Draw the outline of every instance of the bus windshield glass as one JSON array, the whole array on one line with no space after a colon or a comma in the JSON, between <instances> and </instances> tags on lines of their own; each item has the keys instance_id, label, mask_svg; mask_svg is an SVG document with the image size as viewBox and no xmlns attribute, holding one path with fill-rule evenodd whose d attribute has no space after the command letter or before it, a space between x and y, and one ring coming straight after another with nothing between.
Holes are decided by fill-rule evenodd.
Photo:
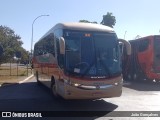
<instances>
[{"instance_id":1,"label":"bus windshield glass","mask_svg":"<svg viewBox=\"0 0 160 120\"><path fill-rule=\"evenodd\" d=\"M98 78L96 77L104 78L113 76L121 74L120 59L120 55L118 42L117 37L115 33L97 33L91 32L93 33L75 32L66 32L65 38L66 42L66 51L65 60L66 72L72 75L81 76L87 76L93 78Z\"/></svg>"},{"instance_id":2,"label":"bus windshield glass","mask_svg":"<svg viewBox=\"0 0 160 120\"><path fill-rule=\"evenodd\" d=\"M160 52L159 54L160 46L160 36L155 36L154 43L154 62L153 67L155 72L160 73Z\"/></svg>"}]
</instances>

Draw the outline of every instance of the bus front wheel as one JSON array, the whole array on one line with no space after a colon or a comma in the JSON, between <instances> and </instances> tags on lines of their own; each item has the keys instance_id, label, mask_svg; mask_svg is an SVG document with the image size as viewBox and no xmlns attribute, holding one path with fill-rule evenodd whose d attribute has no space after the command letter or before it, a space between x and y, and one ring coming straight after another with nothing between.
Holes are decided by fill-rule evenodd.
<instances>
[{"instance_id":1,"label":"bus front wheel","mask_svg":"<svg viewBox=\"0 0 160 120\"><path fill-rule=\"evenodd\" d=\"M40 85L39 76L38 75L38 71L36 71L36 80L38 85Z\"/></svg>"},{"instance_id":2,"label":"bus front wheel","mask_svg":"<svg viewBox=\"0 0 160 120\"><path fill-rule=\"evenodd\" d=\"M51 91L55 97L59 97L58 96L56 89L56 85L54 77L52 75L51 80Z\"/></svg>"}]
</instances>

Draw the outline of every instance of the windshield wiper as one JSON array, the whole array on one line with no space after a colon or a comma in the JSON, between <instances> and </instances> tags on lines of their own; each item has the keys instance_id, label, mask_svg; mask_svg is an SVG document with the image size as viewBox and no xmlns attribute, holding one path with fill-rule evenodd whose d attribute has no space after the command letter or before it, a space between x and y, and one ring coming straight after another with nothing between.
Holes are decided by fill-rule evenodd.
<instances>
[{"instance_id":1,"label":"windshield wiper","mask_svg":"<svg viewBox=\"0 0 160 120\"><path fill-rule=\"evenodd\" d=\"M101 60L99 60L101 64L105 70L108 74L109 77L111 77L111 73L109 69L104 62L100 59Z\"/></svg>"},{"instance_id":2,"label":"windshield wiper","mask_svg":"<svg viewBox=\"0 0 160 120\"><path fill-rule=\"evenodd\" d=\"M98 59L100 63L103 67L106 72L107 74L108 72L108 76L111 77L111 73L109 69L104 62L103 62L101 57L100 56L100 51L99 50L97 51L98 55ZM97 60L97 62L98 62L98 61Z\"/></svg>"},{"instance_id":3,"label":"windshield wiper","mask_svg":"<svg viewBox=\"0 0 160 120\"><path fill-rule=\"evenodd\" d=\"M84 77L88 72L94 64L96 62L93 62L90 66L89 65L83 73L82 73L81 77Z\"/></svg>"}]
</instances>

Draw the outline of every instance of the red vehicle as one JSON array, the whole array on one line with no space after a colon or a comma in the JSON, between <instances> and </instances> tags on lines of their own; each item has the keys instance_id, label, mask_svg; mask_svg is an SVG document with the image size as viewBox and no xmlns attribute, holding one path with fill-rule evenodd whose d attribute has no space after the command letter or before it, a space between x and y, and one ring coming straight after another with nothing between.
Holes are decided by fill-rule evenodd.
<instances>
[{"instance_id":1,"label":"red vehicle","mask_svg":"<svg viewBox=\"0 0 160 120\"><path fill-rule=\"evenodd\" d=\"M153 36L149 36L129 41L131 45L132 51L131 56L124 55L123 58L123 75L124 79L129 80L149 80L160 81L160 35L151 35ZM125 48L124 51L125 53Z\"/></svg>"}]
</instances>

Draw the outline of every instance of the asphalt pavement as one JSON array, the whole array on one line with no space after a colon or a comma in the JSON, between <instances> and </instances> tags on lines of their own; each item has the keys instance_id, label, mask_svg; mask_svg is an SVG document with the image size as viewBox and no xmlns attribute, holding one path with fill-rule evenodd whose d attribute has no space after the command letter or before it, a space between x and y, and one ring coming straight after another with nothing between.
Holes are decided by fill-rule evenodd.
<instances>
[{"instance_id":1,"label":"asphalt pavement","mask_svg":"<svg viewBox=\"0 0 160 120\"><path fill-rule=\"evenodd\" d=\"M77 113L81 113L78 117L81 115L85 115L83 117L93 120L94 119L108 119L112 120L119 119L117 120L125 119L129 119L131 120L135 118L139 120L140 119L144 120L148 119L151 120L155 119L160 120L160 107L160 84L140 83L133 83L129 82L124 84L123 88L123 92L121 97L111 98L104 98L96 100L71 100L57 99L51 94L50 90L45 87L42 85L38 86L34 77L32 77L32 78L19 84L19 83L14 84L2 85L0 88L0 111L37 111L42 112L47 111L51 114L53 114L53 112L59 112L56 114L63 115L61 116L66 115L66 111L69 115L67 116L75 115L73 114L77 115ZM146 111L151 112L154 114L158 114L158 117L140 117L130 116L135 113L139 114L146 112Z\"/></svg>"}]
</instances>

